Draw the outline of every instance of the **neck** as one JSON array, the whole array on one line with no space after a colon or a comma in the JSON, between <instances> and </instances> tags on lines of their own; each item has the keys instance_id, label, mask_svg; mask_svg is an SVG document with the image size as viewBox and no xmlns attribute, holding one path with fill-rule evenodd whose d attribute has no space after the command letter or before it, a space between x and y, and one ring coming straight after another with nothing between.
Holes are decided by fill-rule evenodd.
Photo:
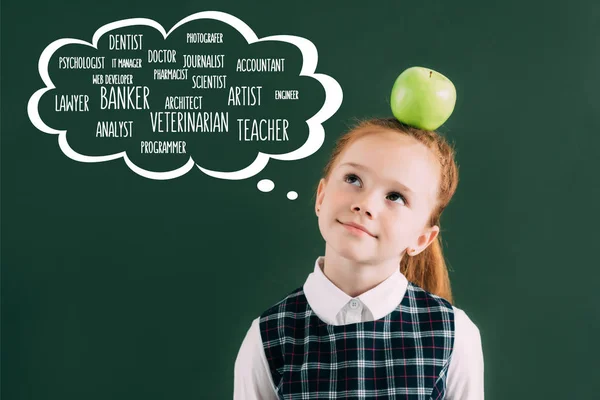
<instances>
[{"instance_id":1,"label":"neck","mask_svg":"<svg viewBox=\"0 0 600 400\"><path fill-rule=\"evenodd\" d=\"M351 297L356 297L372 289L384 281L399 269L400 262L400 258L387 260L383 262L374 263L369 261L360 261L343 257L330 249L326 245L323 270L324 275L335 285Z\"/></svg>"}]
</instances>

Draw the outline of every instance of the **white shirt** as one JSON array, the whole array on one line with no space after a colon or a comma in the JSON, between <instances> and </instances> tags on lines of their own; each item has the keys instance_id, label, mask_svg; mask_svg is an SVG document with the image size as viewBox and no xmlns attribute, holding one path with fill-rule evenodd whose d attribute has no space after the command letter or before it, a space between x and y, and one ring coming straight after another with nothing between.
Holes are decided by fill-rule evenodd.
<instances>
[{"instance_id":1,"label":"white shirt","mask_svg":"<svg viewBox=\"0 0 600 400\"><path fill-rule=\"evenodd\" d=\"M323 321L332 325L343 325L380 319L391 312L399 305L405 294L408 282L405 276L397 269L391 276L374 288L353 299L332 283L322 272L324 257L317 257L314 270L308 277L303 286L305 296L313 312ZM480 334L478 329L463 310L453 307L455 318L455 342L448 371L445 400L484 400L484 383L483 378L484 366ZM258 318L254 319L242 343L235 362L234 375L234 400L274 400L278 399L262 343Z\"/></svg>"}]
</instances>

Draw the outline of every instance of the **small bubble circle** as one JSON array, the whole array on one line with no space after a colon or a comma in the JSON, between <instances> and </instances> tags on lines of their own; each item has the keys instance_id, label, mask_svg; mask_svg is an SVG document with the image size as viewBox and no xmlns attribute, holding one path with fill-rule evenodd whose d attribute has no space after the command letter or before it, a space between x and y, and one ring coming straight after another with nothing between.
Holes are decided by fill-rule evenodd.
<instances>
[{"instance_id":1,"label":"small bubble circle","mask_svg":"<svg viewBox=\"0 0 600 400\"><path fill-rule=\"evenodd\" d=\"M298 198L298 196L297 192L293 191L289 191L287 194L287 198L291 200L294 200Z\"/></svg>"},{"instance_id":2,"label":"small bubble circle","mask_svg":"<svg viewBox=\"0 0 600 400\"><path fill-rule=\"evenodd\" d=\"M274 186L274 182L268 179L264 179L260 181L259 181L257 185L257 187L260 191L265 192L269 192L273 190Z\"/></svg>"}]
</instances>

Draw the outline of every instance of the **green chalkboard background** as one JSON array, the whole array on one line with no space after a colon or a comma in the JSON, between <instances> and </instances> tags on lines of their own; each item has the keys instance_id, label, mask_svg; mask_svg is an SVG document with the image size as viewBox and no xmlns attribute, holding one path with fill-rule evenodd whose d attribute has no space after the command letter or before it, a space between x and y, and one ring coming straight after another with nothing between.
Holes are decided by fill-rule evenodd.
<instances>
[{"instance_id":1,"label":"green chalkboard background","mask_svg":"<svg viewBox=\"0 0 600 400\"><path fill-rule=\"evenodd\" d=\"M593 0L530 2L508 0L500 2L423 0L386 2L270 1L34 1L4 0L1 5L1 211L2 399L33 399L223 399L232 398L234 357L251 322L259 313L302 284L325 247L314 215L313 194L335 140L354 118L389 116L389 92L398 73L415 64L440 71L455 83L458 95L455 112L440 130L456 143L461 174L459 188L442 219L443 238L456 302L480 328L484 349L486 399L596 399L600 336L599 263L597 258L600 136L600 3ZM318 72L334 77L345 94L340 109L325 124L325 144L313 156L293 162L272 161L259 175L243 181L218 180L195 169L178 179L161 181L144 178L131 171L122 160L103 163L78 163L61 153L56 136L37 131L27 116L27 101L43 85L36 66L42 50L55 39L72 38L90 41L97 28L117 20L138 17L151 18L167 29L190 14L208 10L228 12L246 22L259 37L282 34L301 36L311 41L319 51ZM276 183L273 192L257 191L257 182L266 177ZM323 95L302 106L317 111ZM299 192L296 201L286 199L288 190Z\"/></svg>"}]
</instances>

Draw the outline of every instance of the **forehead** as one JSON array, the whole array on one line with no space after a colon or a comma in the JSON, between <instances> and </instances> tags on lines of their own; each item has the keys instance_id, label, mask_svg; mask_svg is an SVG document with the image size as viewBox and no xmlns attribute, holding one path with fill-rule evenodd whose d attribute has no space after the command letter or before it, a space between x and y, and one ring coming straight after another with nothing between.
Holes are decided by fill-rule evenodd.
<instances>
[{"instance_id":1,"label":"forehead","mask_svg":"<svg viewBox=\"0 0 600 400\"><path fill-rule=\"evenodd\" d=\"M438 190L440 169L439 162L432 151L412 137L393 131L381 130L358 139L347 147L342 153L337 163L337 168L350 168L341 164L354 163L362 165L368 168L368 173L381 180L390 182L397 181L411 189L420 198L426 197L432 199Z\"/></svg>"}]
</instances>

